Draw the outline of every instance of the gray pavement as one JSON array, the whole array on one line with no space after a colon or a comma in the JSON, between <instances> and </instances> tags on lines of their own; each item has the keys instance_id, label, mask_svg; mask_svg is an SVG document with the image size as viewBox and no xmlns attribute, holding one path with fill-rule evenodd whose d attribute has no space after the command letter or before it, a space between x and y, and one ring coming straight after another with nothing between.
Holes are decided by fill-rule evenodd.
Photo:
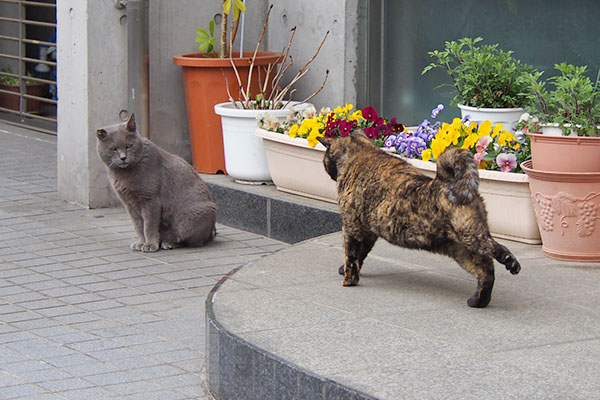
<instances>
[{"instance_id":1,"label":"gray pavement","mask_svg":"<svg viewBox=\"0 0 600 400\"><path fill-rule=\"evenodd\" d=\"M147 254L129 251L129 244L135 236L128 217L123 209L103 209L91 210L56 200L56 138L38 134L0 123L0 399L108 399L143 400L207 399L203 378L205 345L204 306L207 293L222 276L235 267L262 257L289 245L262 236L219 225L217 240L203 248L183 249Z\"/></svg>"},{"instance_id":2,"label":"gray pavement","mask_svg":"<svg viewBox=\"0 0 600 400\"><path fill-rule=\"evenodd\" d=\"M470 309L465 302L475 292L475 280L450 259L424 252L401 249L380 240L365 261L358 287L342 287L337 270L343 259L341 233L334 233L293 246L243 267L220 285L213 300L214 320L249 348L243 352L238 344L230 353L220 342L220 364L215 366L222 387L247 378L248 372L236 375L239 365L281 366L280 359L299 368L299 381L312 382L315 389L309 399L349 398L406 399L600 399L600 263L578 263L557 261L545 257L540 246L504 241L522 263L522 272L515 277L496 263L496 282L490 305L484 309ZM355 394L329 398L328 385L331 380L366 396ZM273 380L259 370L254 372L255 392L245 398L251 398ZM273 393L283 393L277 386L290 381L287 369L271 389ZM237 354L253 356L252 363L236 358ZM316 375L317 379L303 379L303 371ZM248 389L237 386L235 393L247 393ZM212 359L209 366L212 387ZM269 353L275 361L264 360ZM293 380L289 390L297 389Z\"/></svg>"}]
</instances>

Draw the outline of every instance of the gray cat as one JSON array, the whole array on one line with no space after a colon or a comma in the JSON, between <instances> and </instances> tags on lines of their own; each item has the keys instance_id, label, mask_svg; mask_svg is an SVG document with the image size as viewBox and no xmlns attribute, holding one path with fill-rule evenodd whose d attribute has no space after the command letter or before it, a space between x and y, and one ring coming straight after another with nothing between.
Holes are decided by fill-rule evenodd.
<instances>
[{"instance_id":1,"label":"gray cat","mask_svg":"<svg viewBox=\"0 0 600 400\"><path fill-rule=\"evenodd\" d=\"M130 246L133 251L154 252L163 249L170 249L184 245L191 246L200 246L211 240L216 234L215 222L216 218L216 207L205 184L193 168L184 160L159 148L150 141L137 133L134 114L128 121L99 129L96 133L98 139L97 148L99 155L107 166L110 182L129 213L138 237Z\"/></svg>"}]
</instances>

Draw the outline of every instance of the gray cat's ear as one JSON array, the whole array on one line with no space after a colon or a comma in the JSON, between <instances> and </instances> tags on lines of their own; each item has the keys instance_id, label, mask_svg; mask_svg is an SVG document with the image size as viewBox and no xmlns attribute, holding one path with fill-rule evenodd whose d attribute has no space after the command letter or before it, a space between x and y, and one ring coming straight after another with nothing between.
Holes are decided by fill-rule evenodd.
<instances>
[{"instance_id":1,"label":"gray cat's ear","mask_svg":"<svg viewBox=\"0 0 600 400\"><path fill-rule=\"evenodd\" d=\"M96 137L97 135L98 139L103 140L107 137L107 132L103 129L98 129L96 132Z\"/></svg>"},{"instance_id":2,"label":"gray cat's ear","mask_svg":"<svg viewBox=\"0 0 600 400\"><path fill-rule=\"evenodd\" d=\"M126 124L127 124L127 130L131 132L135 132L136 130L136 126L134 113L131 113L131 114Z\"/></svg>"}]
</instances>

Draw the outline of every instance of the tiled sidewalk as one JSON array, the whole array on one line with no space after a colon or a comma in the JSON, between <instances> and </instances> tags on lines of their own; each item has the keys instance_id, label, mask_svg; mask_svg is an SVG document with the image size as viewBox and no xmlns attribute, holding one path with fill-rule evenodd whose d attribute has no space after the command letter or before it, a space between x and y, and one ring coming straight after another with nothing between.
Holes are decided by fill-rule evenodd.
<instances>
[{"instance_id":1,"label":"tiled sidewalk","mask_svg":"<svg viewBox=\"0 0 600 400\"><path fill-rule=\"evenodd\" d=\"M142 400L208 399L202 383L205 343L204 302L207 293L222 275L234 268L287 246L283 243L225 226L219 226L216 240L203 248L175 250L144 254L128 250L135 233L123 208L90 210L56 200L56 139L50 136L40 136L0 123L0 399L107 399Z\"/></svg>"}]
</instances>

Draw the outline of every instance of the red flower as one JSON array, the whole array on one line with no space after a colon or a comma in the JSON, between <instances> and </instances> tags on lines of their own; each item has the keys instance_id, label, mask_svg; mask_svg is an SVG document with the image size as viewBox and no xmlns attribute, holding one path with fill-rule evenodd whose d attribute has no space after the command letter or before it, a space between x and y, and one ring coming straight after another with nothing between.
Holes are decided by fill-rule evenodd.
<instances>
[{"instance_id":1,"label":"red flower","mask_svg":"<svg viewBox=\"0 0 600 400\"><path fill-rule=\"evenodd\" d=\"M378 115L376 111L373 107L369 106L362 110L362 114L364 118L368 121L374 121L377 119Z\"/></svg>"},{"instance_id":2,"label":"red flower","mask_svg":"<svg viewBox=\"0 0 600 400\"><path fill-rule=\"evenodd\" d=\"M371 139L376 139L378 136L378 129L375 127L369 127L364 129L365 134Z\"/></svg>"},{"instance_id":3,"label":"red flower","mask_svg":"<svg viewBox=\"0 0 600 400\"><path fill-rule=\"evenodd\" d=\"M339 122L339 130L341 134L342 138L347 136L352 132L355 127L355 122L353 121L345 121L343 120Z\"/></svg>"}]
</instances>

